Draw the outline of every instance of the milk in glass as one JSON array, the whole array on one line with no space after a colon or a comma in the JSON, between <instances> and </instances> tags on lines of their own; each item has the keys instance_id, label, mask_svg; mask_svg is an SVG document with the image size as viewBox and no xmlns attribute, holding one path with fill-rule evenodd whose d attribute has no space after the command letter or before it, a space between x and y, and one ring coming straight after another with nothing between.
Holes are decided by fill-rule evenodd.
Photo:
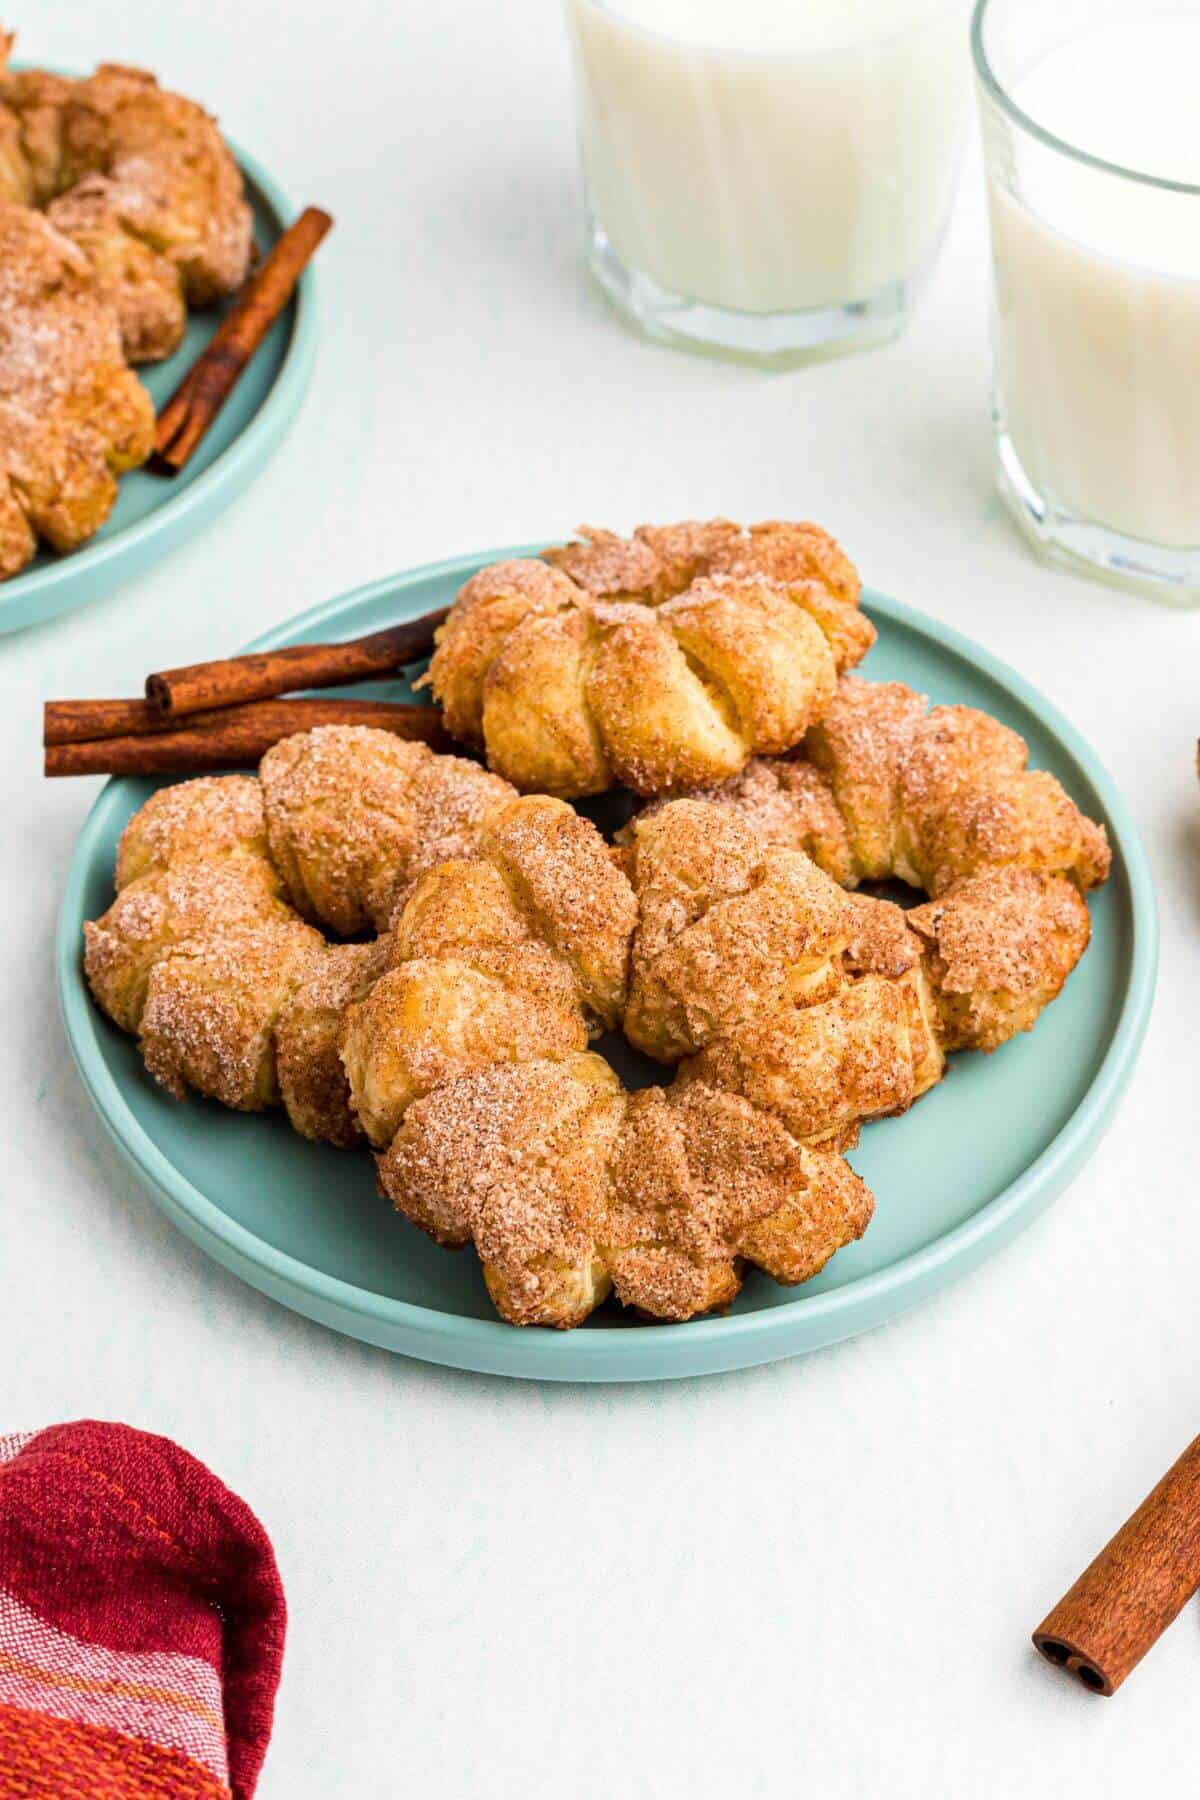
<instances>
[{"instance_id":1,"label":"milk in glass","mask_svg":"<svg viewBox=\"0 0 1200 1800\"><path fill-rule=\"evenodd\" d=\"M1200 198L1133 179L1103 179L1086 162L1063 156L1039 162L1036 181L1010 182L995 168L990 185L997 288L996 317L997 387L1003 426L1031 488L1065 511L1151 545L1173 549L1200 546ZM1059 46L1012 84L1012 100L1036 125L1091 156L1167 182L1200 185L1200 21L1199 17L1115 23Z\"/></svg>"},{"instance_id":2,"label":"milk in glass","mask_svg":"<svg viewBox=\"0 0 1200 1800\"><path fill-rule=\"evenodd\" d=\"M952 199L968 101L967 9L964 0L567 0L580 95L582 157L595 231L618 265L670 295L738 315L761 316L861 307L884 297L902 315L909 285L935 252Z\"/></svg>"}]
</instances>

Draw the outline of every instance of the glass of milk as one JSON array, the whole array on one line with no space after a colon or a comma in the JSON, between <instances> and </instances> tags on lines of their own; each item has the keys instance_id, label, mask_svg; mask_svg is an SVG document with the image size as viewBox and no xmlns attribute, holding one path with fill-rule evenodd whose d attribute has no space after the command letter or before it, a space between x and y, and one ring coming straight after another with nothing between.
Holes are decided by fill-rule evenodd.
<instances>
[{"instance_id":1,"label":"glass of milk","mask_svg":"<svg viewBox=\"0 0 1200 1800\"><path fill-rule=\"evenodd\" d=\"M1019 523L1046 553L1111 579L1187 603L1200 603L1200 0L979 0L973 30L988 178L994 254L995 457L1000 489Z\"/></svg>"},{"instance_id":2,"label":"glass of milk","mask_svg":"<svg viewBox=\"0 0 1200 1800\"><path fill-rule=\"evenodd\" d=\"M589 218L591 267L617 304L653 336L760 360L789 361L882 341L902 329L918 285L934 259L952 201L969 105L968 0L565 0L579 95L581 152Z\"/></svg>"}]
</instances>

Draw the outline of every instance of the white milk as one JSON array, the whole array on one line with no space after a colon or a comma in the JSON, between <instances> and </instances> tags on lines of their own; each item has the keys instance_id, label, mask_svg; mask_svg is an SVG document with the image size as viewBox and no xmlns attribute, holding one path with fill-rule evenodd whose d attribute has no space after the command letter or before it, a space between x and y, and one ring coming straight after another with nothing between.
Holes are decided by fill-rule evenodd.
<instances>
[{"instance_id":1,"label":"white milk","mask_svg":"<svg viewBox=\"0 0 1200 1800\"><path fill-rule=\"evenodd\" d=\"M1071 159L1042 152L1020 185L1028 207L992 182L991 196L997 277L997 375L1004 422L1026 473L1036 488L1074 514L1148 543L1175 549L1200 546L1200 197L1165 193L1141 183L1103 176ZM1199 18L1107 27L1056 50L1015 84L1013 99L1042 128L1097 157L1162 178L1200 185L1200 22Z\"/></svg>"},{"instance_id":2,"label":"white milk","mask_svg":"<svg viewBox=\"0 0 1200 1800\"><path fill-rule=\"evenodd\" d=\"M581 93L583 159L593 210L620 260L674 292L709 304L757 315L861 302L916 273L934 250L952 198L969 89L965 0L567 0Z\"/></svg>"}]
</instances>

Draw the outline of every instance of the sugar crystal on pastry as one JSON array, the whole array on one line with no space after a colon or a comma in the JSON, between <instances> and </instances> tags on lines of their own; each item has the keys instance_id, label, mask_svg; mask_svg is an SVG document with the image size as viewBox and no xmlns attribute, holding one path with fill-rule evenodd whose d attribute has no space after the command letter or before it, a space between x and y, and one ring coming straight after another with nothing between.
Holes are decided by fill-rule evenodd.
<instances>
[{"instance_id":1,"label":"sugar crystal on pastry","mask_svg":"<svg viewBox=\"0 0 1200 1800\"><path fill-rule=\"evenodd\" d=\"M809 1279L868 1227L874 1200L843 1156L869 1120L904 1110L941 1079L949 1052L994 1048L1033 1024L1085 951L1090 925L1084 891L1107 874L1106 839L1049 775L1029 771L1018 734L970 708L934 707L903 686L843 679L788 759L757 757L701 796L656 799L624 829L617 849L559 797L524 794L475 764L363 728L326 728L285 741L265 757L261 775L184 784L153 796L122 837L117 900L87 932L87 972L98 1001L125 1030L138 1030L148 1068L175 1094L189 1087L243 1110L283 1103L297 1131L342 1146L371 1142L381 1190L412 1223L445 1245L473 1244L499 1315L517 1325L577 1326L610 1294L649 1317L680 1321L730 1304L750 1266L788 1284ZM597 767L616 767L657 720L674 757L699 718L731 734L759 704L738 669L724 583L786 580L819 589L828 618L844 625L857 590L828 541L804 527L767 527L756 537L716 521L691 535L638 537L644 557L595 536L574 574L627 584L654 559L653 600L575 597L563 566L517 564L480 582L444 642L459 656L493 605L537 635L569 628L575 647L561 687L523 716L537 738L564 707L558 744L577 754L569 708L594 683L596 642L653 644L648 667L687 671L620 739L602 703L588 714ZM588 1040L613 1028L676 1072L670 1085L628 1093ZM858 887L888 877L926 889L926 901L909 912ZM811 594L790 612L831 656ZM713 572L739 546L775 573ZM283 898L332 933L379 932L369 943L328 943ZM705 705L686 718L673 699L699 688ZM679 638L653 621L681 616ZM485 740L490 674L481 681Z\"/></svg>"}]
</instances>

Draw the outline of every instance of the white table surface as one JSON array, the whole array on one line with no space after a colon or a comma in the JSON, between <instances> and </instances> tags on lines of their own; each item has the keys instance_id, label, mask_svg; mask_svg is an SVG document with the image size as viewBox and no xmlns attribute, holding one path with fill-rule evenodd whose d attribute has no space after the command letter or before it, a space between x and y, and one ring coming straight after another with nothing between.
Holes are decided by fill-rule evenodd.
<instances>
[{"instance_id":1,"label":"white table surface","mask_svg":"<svg viewBox=\"0 0 1200 1800\"><path fill-rule=\"evenodd\" d=\"M300 201L321 202L339 221L321 258L326 328L313 389L297 428L268 472L209 533L121 592L71 617L0 643L0 802L6 826L0 1326L0 1430L95 1414L177 1436L250 1501L274 1535L292 1623L274 1741L260 1792L270 1800L339 1795L599 1800L609 1795L1074 1796L1191 1792L1200 1635L1192 1607L1114 1702L1095 1701L1036 1661L1028 1631L1197 1429L1198 1271L1195 1014L1200 944L1200 797L1191 765L1200 712L1194 674L1200 621L1039 566L993 496L989 470L986 235L977 161L968 163L948 244L916 323L894 348L797 372L769 375L670 354L625 332L582 272L567 60L554 0L291 0L39 0L23 9L22 54L62 65L138 60L208 102ZM71 1065L51 989L52 924L72 845L98 783L40 780L39 709L44 696L135 692L145 669L220 653L293 612L387 571L468 549L564 532L581 518L612 524L715 513L817 517L843 536L869 580L973 634L1036 681L1096 745L1134 806L1159 883L1164 951L1158 1003L1138 1073L1102 1149L1065 1197L1012 1247L936 1302L874 1334L810 1358L706 1381L620 1389L534 1387L427 1368L334 1336L261 1298L193 1250L131 1185L102 1136Z\"/></svg>"}]
</instances>

